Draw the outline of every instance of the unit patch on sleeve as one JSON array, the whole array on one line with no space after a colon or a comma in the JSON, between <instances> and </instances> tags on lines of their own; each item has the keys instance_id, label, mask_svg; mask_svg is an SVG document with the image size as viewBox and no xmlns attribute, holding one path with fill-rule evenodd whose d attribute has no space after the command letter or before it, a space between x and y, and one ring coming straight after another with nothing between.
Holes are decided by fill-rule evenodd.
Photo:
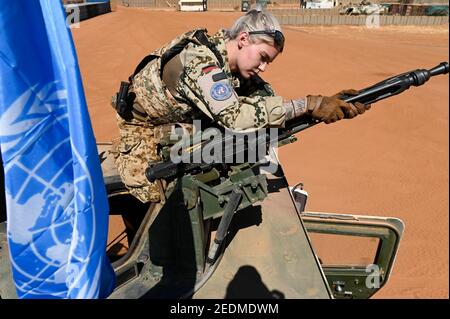
<instances>
[{"instance_id":1,"label":"unit patch on sleeve","mask_svg":"<svg viewBox=\"0 0 450 319\"><path fill-rule=\"evenodd\" d=\"M203 73L198 79L197 84L201 90L201 94L208 105L207 106L213 114L218 114L224 109L229 106L232 106L238 103L237 95L231 85L230 81L227 77L225 73L219 68L215 68L206 73L202 72Z\"/></svg>"},{"instance_id":2,"label":"unit patch on sleeve","mask_svg":"<svg viewBox=\"0 0 450 319\"><path fill-rule=\"evenodd\" d=\"M232 93L232 89L228 83L222 83L218 82L220 83L215 83L212 85L210 93L213 99L218 101L222 101L227 99L231 97Z\"/></svg>"}]
</instances>

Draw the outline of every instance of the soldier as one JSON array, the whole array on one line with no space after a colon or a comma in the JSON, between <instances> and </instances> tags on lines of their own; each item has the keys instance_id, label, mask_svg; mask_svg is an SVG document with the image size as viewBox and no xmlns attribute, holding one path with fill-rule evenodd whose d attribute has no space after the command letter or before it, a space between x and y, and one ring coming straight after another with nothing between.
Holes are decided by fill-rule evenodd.
<instances>
[{"instance_id":1,"label":"soldier","mask_svg":"<svg viewBox=\"0 0 450 319\"><path fill-rule=\"evenodd\" d=\"M357 94L356 90L347 90L330 97L312 95L294 100L283 101L282 97L275 94L270 85L259 76L284 48L284 37L279 23L273 15L264 11L253 9L237 20L230 30L220 30L210 37L204 29L197 29L183 34L143 59L130 79L129 85L123 85L113 101L113 105L118 112L117 118L120 131L120 140L115 147L116 165L124 183L132 194L143 202L155 202L160 200L160 192L157 184L149 182L144 175L149 161L161 161L161 141L166 140L174 124L178 123L189 133L193 132L191 124L194 119L200 119L204 123L215 124L235 130L248 131L266 127L282 127L287 120L307 114L319 121L330 123L346 118L352 118L368 109L362 104L348 104L339 99L340 94Z\"/></svg>"}]
</instances>

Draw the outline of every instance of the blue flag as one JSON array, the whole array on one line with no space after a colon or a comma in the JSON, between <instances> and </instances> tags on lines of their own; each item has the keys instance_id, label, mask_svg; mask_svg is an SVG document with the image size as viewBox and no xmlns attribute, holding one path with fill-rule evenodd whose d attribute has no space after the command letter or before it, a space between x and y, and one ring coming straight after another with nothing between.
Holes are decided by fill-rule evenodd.
<instances>
[{"instance_id":1,"label":"blue flag","mask_svg":"<svg viewBox=\"0 0 450 319\"><path fill-rule=\"evenodd\" d=\"M96 145L89 117L74 47L70 32L66 24L64 9L60 1L50 0L0 0L0 146L5 176L5 192L7 207L7 231L14 281L19 298L106 298L115 287L115 276L106 254L109 208Z\"/></svg>"}]
</instances>

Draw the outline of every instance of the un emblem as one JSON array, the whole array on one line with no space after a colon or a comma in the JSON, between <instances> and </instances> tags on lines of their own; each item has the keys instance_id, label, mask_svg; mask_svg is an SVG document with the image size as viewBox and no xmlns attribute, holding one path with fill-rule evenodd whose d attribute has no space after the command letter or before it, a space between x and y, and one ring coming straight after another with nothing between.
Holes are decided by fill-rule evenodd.
<instances>
[{"instance_id":1,"label":"un emblem","mask_svg":"<svg viewBox=\"0 0 450 319\"><path fill-rule=\"evenodd\" d=\"M85 160L75 145L72 146L69 136L69 117L66 112L67 108L67 91L61 88L58 82L51 82L41 87L36 85L27 90L14 101L0 117L0 127L4 129L2 137L10 143L1 143L4 158L11 159L5 167L6 180L16 180L21 181L7 184L5 195L9 209L15 213L9 220L8 233L16 288L19 297L43 294L62 298L68 295L89 298L95 293L97 284L85 279L93 269L100 269L92 255L96 248L96 226L98 214L94 205L94 182ZM46 125L37 125L41 122Z\"/></svg>"},{"instance_id":2,"label":"un emblem","mask_svg":"<svg viewBox=\"0 0 450 319\"><path fill-rule=\"evenodd\" d=\"M210 93L214 100L221 101L225 100L231 97L232 93L232 89L231 88L228 84L224 83L215 83L212 87Z\"/></svg>"}]
</instances>

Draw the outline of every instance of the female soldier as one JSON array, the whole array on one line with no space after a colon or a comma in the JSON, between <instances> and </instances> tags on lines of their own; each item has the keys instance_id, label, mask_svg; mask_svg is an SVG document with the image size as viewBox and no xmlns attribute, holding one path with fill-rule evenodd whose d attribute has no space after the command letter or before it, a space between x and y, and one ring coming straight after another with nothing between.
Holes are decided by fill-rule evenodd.
<instances>
[{"instance_id":1,"label":"female soldier","mask_svg":"<svg viewBox=\"0 0 450 319\"><path fill-rule=\"evenodd\" d=\"M330 97L314 96L287 101L283 101L282 97L275 95L270 85L262 80L258 75L283 51L284 38L280 25L274 16L269 13L253 9L237 20L230 30L221 30L212 36L208 35L204 29L198 29L185 33L143 59L130 79L130 83L122 86L113 104L118 112L118 124L120 131L120 139L115 152L116 164L123 181L131 193L143 202L160 201L160 193L156 184L148 182L144 174L150 160L159 162L162 158L158 152L158 144L164 139L174 123L191 123L195 119L217 124L234 130L249 131L265 127L282 127L287 120L307 114L318 121L329 123L345 118L351 118L367 110L362 104L348 104L339 99L341 93L354 94L355 90L347 90ZM189 125L184 125L190 133Z\"/></svg>"}]
</instances>

